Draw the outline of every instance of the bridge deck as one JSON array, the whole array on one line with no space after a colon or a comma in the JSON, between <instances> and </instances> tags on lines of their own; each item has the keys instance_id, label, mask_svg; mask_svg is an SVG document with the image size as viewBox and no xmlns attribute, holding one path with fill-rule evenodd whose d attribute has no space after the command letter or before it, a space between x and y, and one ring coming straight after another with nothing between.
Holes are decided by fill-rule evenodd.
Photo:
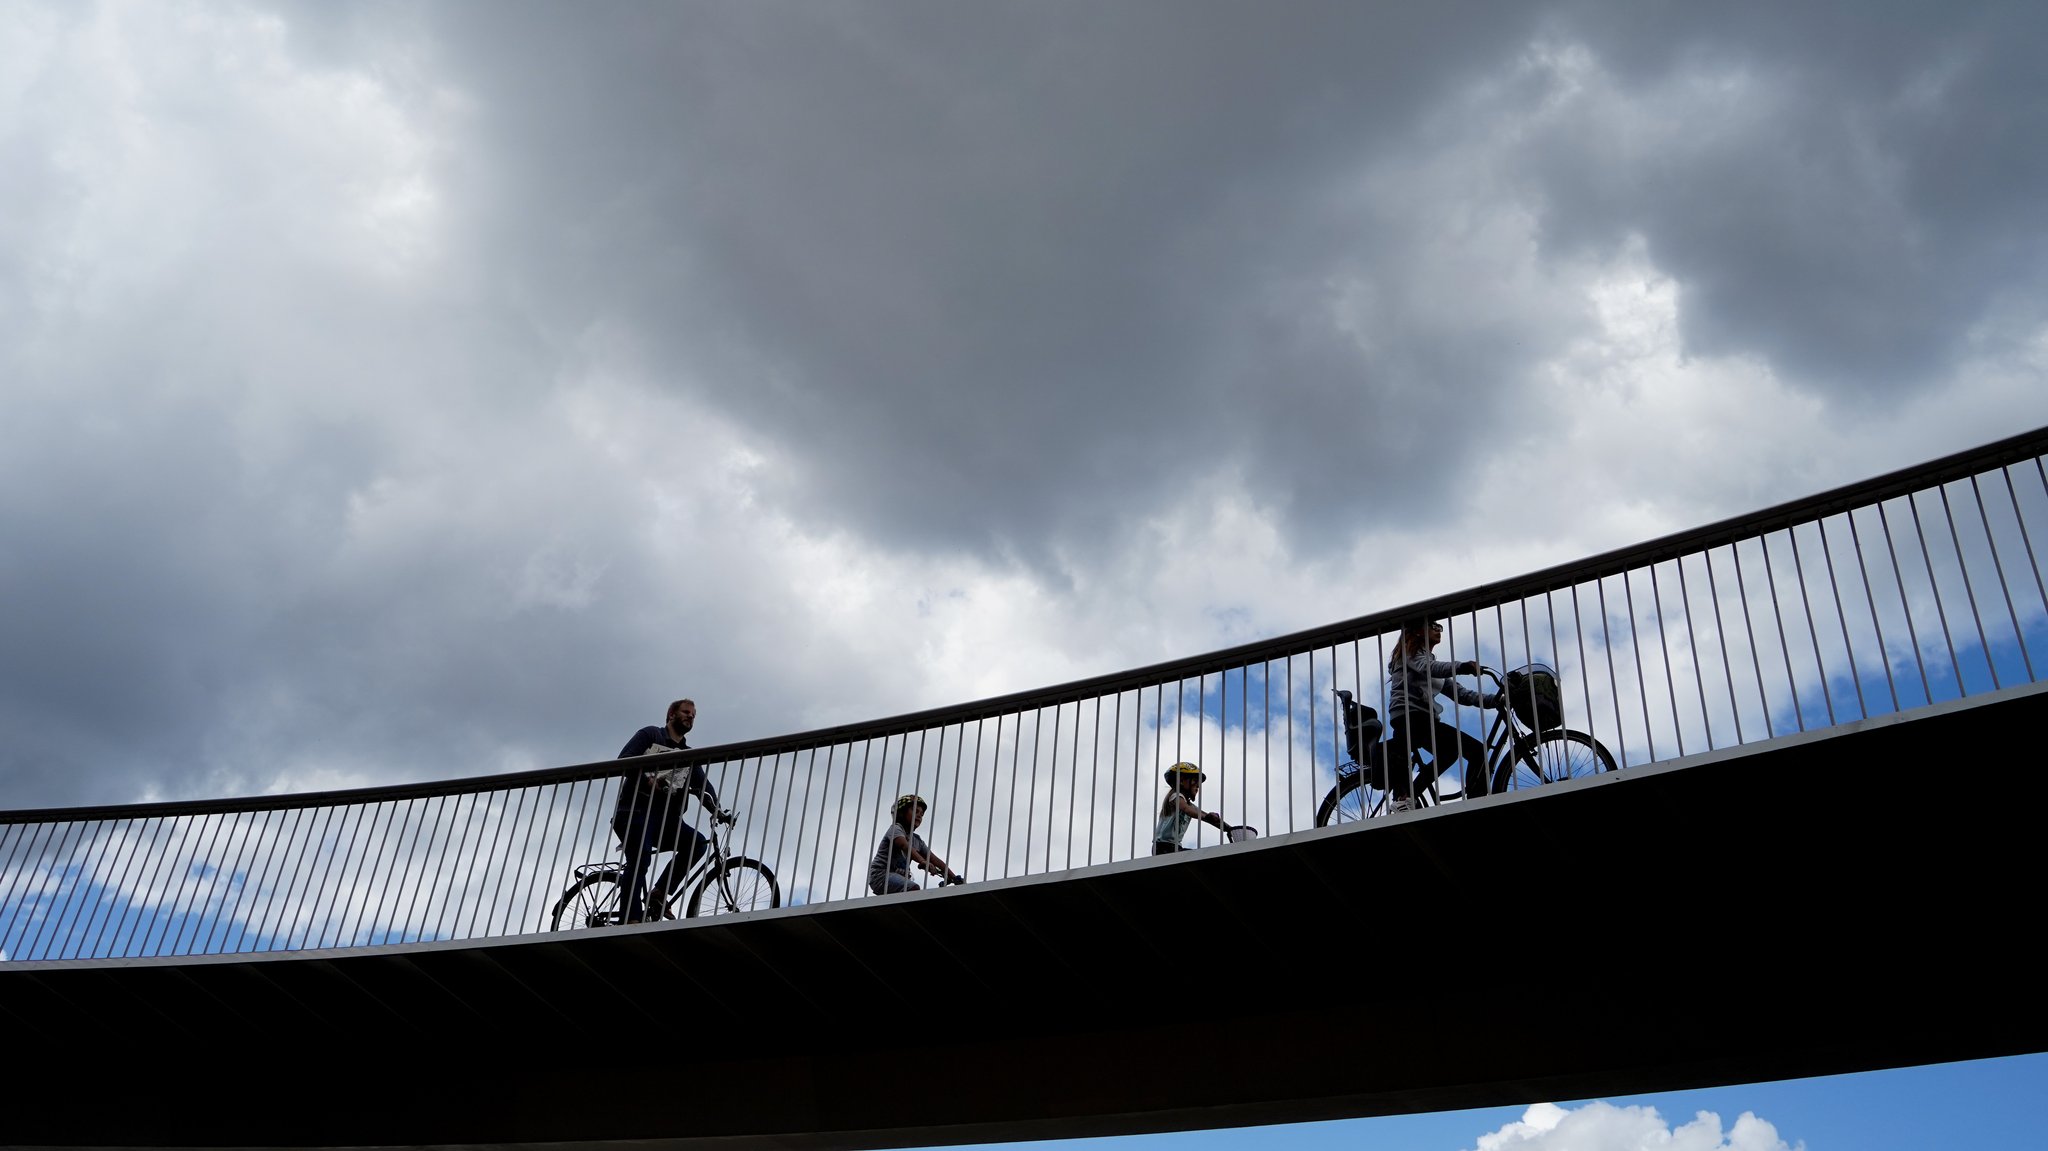
<instances>
[{"instance_id":1,"label":"bridge deck","mask_svg":"<svg viewBox=\"0 0 2048 1151\"><path fill-rule=\"evenodd\" d=\"M2048 1050L2048 996L2029 961L2040 909L2038 827L2048 789L2032 734L2048 723L2048 691L2034 687L1454 809L1193 854L853 904L568 936L272 956L60 962L0 970L0 1012L20 1055L0 1143L27 1145L617 1144L845 1148L1172 1130L1618 1095ZM630 1106L608 1093L625 1064L637 1068Z\"/></svg>"}]
</instances>

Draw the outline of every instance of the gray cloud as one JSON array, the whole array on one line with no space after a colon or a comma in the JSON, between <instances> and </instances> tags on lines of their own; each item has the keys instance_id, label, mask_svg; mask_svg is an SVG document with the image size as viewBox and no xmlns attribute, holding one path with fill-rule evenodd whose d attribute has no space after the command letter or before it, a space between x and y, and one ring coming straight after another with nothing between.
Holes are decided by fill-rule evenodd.
<instances>
[{"instance_id":1,"label":"gray cloud","mask_svg":"<svg viewBox=\"0 0 2048 1151\"><path fill-rule=\"evenodd\" d=\"M1698 6L1243 6L1238 5L702 5L32 11L0 44L0 599L0 804L25 805L449 775L602 758L674 694L697 694L714 741L860 718L1152 659L1366 609L1434 582L1717 516L2041 422L2042 166L2041 18L2025 8ZM1503 520L1498 496L1550 476L1560 509ZM1769 429L1797 419L1840 455L1788 454ZM1234 575L1230 589L1173 581L1159 572L1195 563ZM1641 282L1640 314L1607 315L1601 293ZM1633 442L1665 426L1689 437L1678 447Z\"/></svg>"}]
</instances>

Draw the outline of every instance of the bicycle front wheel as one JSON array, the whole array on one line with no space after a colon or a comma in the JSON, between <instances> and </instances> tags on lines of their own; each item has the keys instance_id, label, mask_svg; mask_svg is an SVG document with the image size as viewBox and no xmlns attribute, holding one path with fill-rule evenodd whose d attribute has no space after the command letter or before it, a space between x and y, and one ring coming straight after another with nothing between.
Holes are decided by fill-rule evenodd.
<instances>
[{"instance_id":1,"label":"bicycle front wheel","mask_svg":"<svg viewBox=\"0 0 2048 1151\"><path fill-rule=\"evenodd\" d=\"M762 862L748 857L731 857L710 871L691 893L686 914L690 917L719 915L779 907L779 889L772 871Z\"/></svg>"},{"instance_id":2,"label":"bicycle front wheel","mask_svg":"<svg viewBox=\"0 0 2048 1151\"><path fill-rule=\"evenodd\" d=\"M1607 749L1591 736L1580 731L1559 729L1547 732L1501 766L1494 779L1492 789L1496 793L1513 789L1526 788L1616 770L1617 764Z\"/></svg>"},{"instance_id":3,"label":"bicycle front wheel","mask_svg":"<svg viewBox=\"0 0 2048 1151\"><path fill-rule=\"evenodd\" d=\"M581 878L566 890L551 911L550 930L575 930L616 925L621 922L621 890L616 875L599 872Z\"/></svg>"}]
</instances>

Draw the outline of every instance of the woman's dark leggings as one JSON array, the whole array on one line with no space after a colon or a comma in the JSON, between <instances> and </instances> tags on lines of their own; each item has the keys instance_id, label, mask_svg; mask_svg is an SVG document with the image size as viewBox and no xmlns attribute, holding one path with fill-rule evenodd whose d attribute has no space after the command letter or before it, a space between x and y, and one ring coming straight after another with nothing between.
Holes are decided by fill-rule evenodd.
<instances>
[{"instance_id":1,"label":"woman's dark leggings","mask_svg":"<svg viewBox=\"0 0 2048 1151\"><path fill-rule=\"evenodd\" d=\"M1461 758L1465 761L1464 794L1467 798L1488 794L1490 781L1486 779L1486 748L1478 738L1425 712L1401 712L1394 716L1390 752L1391 782L1403 798L1412 799L1415 794L1426 792L1444 771ZM1412 783L1412 790L1404 795L1399 790L1407 776L1406 766L1412 761L1412 749L1429 751L1431 761L1420 765Z\"/></svg>"}]
</instances>

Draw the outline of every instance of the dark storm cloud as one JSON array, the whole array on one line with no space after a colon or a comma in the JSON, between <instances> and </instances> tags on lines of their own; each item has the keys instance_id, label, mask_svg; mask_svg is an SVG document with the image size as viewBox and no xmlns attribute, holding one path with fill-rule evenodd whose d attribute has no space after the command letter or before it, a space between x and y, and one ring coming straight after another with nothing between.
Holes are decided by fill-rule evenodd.
<instances>
[{"instance_id":1,"label":"dark storm cloud","mask_svg":"<svg viewBox=\"0 0 2048 1151\"><path fill-rule=\"evenodd\" d=\"M920 637L862 590L891 581L946 603L968 579L947 563L1086 592L1097 619L1142 614L1100 599L1119 573L1214 557L1129 554L1182 531L1195 491L1275 517L1292 568L1343 553L1366 529L1422 532L1442 516L1448 552L1465 548L1462 483L1497 450L1570 433L1573 412L1540 387L1551 362L1598 333L1586 287L1634 242L1675 286L1686 353L1756 357L1789 386L1840 404L1878 387L1900 406L1950 380L1964 351L2042 323L2042 19L2025 7L1629 5L723 4L32 9L0 38L0 668L0 807L445 775L601 758L678 692L698 694L714 742L958 699L966 687L917 681ZM1271 629L1254 588L1193 609ZM1794 496L1759 466L1740 477L1764 499ZM1929 455L1915 429L1894 465ZM1137 646L1127 663L1184 654Z\"/></svg>"},{"instance_id":2,"label":"dark storm cloud","mask_svg":"<svg viewBox=\"0 0 2048 1151\"><path fill-rule=\"evenodd\" d=\"M1793 381L1848 397L1924 388L1941 380L1976 325L2010 291L2023 291L2038 318L2048 232L2048 92L2039 63L2048 51L2048 20L2031 4L1740 5L1575 5L1558 14L1556 32L1590 46L1598 67L1613 75L1618 102L1586 121L1566 122L1530 141L1528 160L1539 181L1548 239L1561 245L1616 242L1631 231L1647 238L1652 259L1683 283L1685 343L1693 352L1761 354Z\"/></svg>"},{"instance_id":3,"label":"dark storm cloud","mask_svg":"<svg viewBox=\"0 0 2048 1151\"><path fill-rule=\"evenodd\" d=\"M1349 233L1319 209L1324 184L1388 145L1422 108L1513 53L1526 28L1451 5L1395 12L1344 5L1266 9L1087 5L995 8L916 4L845 8L656 8L607 18L561 8L520 8L516 17L459 7L438 35L455 78L478 94L505 167L492 171L507 227L551 226L522 251L566 315L621 312L660 343L659 364L704 366L705 399L774 434L796 462L794 501L811 515L916 546L1009 549L1038 561L1052 540L1099 538L1211 466L1240 462L1267 497L1290 502L1316 490L1275 456L1335 459L1418 409L1497 376L1499 364L1463 349L1415 354L1442 389L1413 384L1275 313L1275 290L1322 278L1333 242L1348 260L1371 262L1387 238ZM576 272L594 245L607 245L609 283Z\"/></svg>"},{"instance_id":4,"label":"dark storm cloud","mask_svg":"<svg viewBox=\"0 0 2048 1151\"><path fill-rule=\"evenodd\" d=\"M1682 285L1689 351L1762 355L1800 387L1931 387L1988 301L2039 266L2040 139L2037 24L2016 7L1955 15L1943 8L1626 7L1146 6L903 6L449 9L435 34L452 76L484 105L498 228L490 237L565 317L623 316L651 342L652 365L784 445L795 464L782 495L815 522L846 523L887 542L1045 558L1049 544L1110 539L1202 467L1236 465L1259 497L1287 510L1298 547L1357 529L1362 489L1396 510L1422 506L1438 482L1422 459L1484 453L1488 441L1537 417L1519 398L1530 366L1574 337L1582 320L1535 298L1497 316L1444 315L1403 299L1476 201L1526 202L1556 249L1611 248L1632 232ZM1475 83L1518 84L1531 104L1557 94L1517 72L1531 43L1587 45L1597 67L1615 70L1614 104L1592 96L1500 149L1482 187L1455 189L1447 203L1331 201L1331 188L1365 169L1426 161L1433 146L1483 144L1488 124L1446 125L1439 109ZM1354 273L1378 287L1376 341L1367 350L1315 314L1323 284ZM1727 75L1747 86L1719 97L1688 86ZM1529 107L1506 98L1473 112L1511 120ZM1611 119L1665 115L1619 136Z\"/></svg>"}]
</instances>

